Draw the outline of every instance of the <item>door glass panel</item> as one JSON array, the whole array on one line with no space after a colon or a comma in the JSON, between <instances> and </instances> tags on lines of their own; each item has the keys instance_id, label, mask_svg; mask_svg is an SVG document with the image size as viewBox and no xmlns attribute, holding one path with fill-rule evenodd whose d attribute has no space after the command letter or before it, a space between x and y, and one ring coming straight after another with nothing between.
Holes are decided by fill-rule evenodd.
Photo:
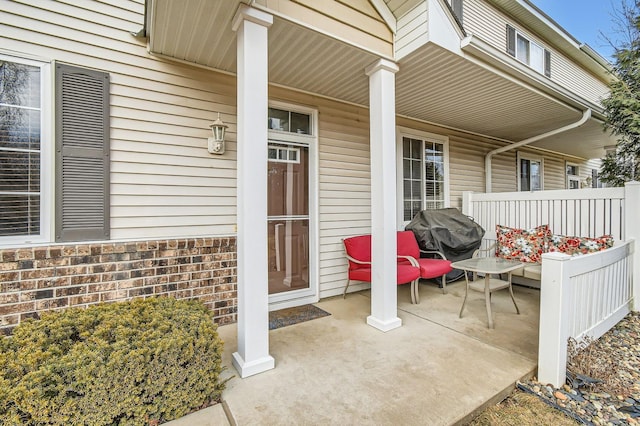
<instances>
[{"instance_id":1,"label":"door glass panel","mask_svg":"<svg viewBox=\"0 0 640 426\"><path fill-rule=\"evenodd\" d=\"M309 288L309 148L305 146L270 141L269 149L277 152L275 158L268 159L268 192L267 196L268 206L268 272L269 294L273 294Z\"/></svg>"},{"instance_id":2,"label":"door glass panel","mask_svg":"<svg viewBox=\"0 0 640 426\"><path fill-rule=\"evenodd\" d=\"M291 216L308 215L308 207L309 203L308 194L308 148L304 147L290 146L284 144L271 143L268 148L278 150L277 159L268 161L268 216ZM296 153L290 156L291 151Z\"/></svg>"},{"instance_id":3,"label":"door glass panel","mask_svg":"<svg viewBox=\"0 0 640 426\"><path fill-rule=\"evenodd\" d=\"M303 220L269 220L268 225L268 260L269 270L268 274L269 288L269 295L294 290L309 288L309 238L308 219Z\"/></svg>"}]
</instances>

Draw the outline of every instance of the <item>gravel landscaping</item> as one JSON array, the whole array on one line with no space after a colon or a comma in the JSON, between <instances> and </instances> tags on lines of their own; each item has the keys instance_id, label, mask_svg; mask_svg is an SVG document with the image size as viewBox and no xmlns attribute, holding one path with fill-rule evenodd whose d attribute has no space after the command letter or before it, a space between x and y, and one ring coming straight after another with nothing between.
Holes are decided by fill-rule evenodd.
<instances>
[{"instance_id":1,"label":"gravel landscaping","mask_svg":"<svg viewBox=\"0 0 640 426\"><path fill-rule=\"evenodd\" d=\"M516 390L506 399L495 406L490 407L470 423L471 426L490 426L563 425L579 424L594 425L640 425L640 313L630 313L617 325L595 342L588 341L579 346L571 341L569 345L568 378L567 383L561 388L555 388L547 384L538 382L534 379L518 384Z\"/></svg>"},{"instance_id":2,"label":"gravel landscaping","mask_svg":"<svg viewBox=\"0 0 640 426\"><path fill-rule=\"evenodd\" d=\"M518 384L519 390L536 395L549 405L555 407L570 417L583 424L604 425L640 424L640 314L630 313L612 329L595 342L577 347L572 341L569 348L568 383L559 389L533 380Z\"/></svg>"}]
</instances>

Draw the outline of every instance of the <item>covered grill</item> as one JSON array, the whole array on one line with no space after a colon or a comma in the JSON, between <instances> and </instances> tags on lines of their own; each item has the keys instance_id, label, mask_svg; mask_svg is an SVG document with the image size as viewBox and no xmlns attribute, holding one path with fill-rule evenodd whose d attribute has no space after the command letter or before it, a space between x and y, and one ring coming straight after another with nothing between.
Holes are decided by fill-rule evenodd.
<instances>
[{"instance_id":1,"label":"covered grill","mask_svg":"<svg viewBox=\"0 0 640 426\"><path fill-rule=\"evenodd\" d=\"M415 235L421 250L437 250L444 254L448 260L455 261L471 258L474 251L479 248L485 232L483 228L471 218L463 214L457 208L443 208L445 209L425 210L418 213L404 229L413 231ZM447 282L454 281L463 276L464 272L456 269L447 274Z\"/></svg>"}]
</instances>

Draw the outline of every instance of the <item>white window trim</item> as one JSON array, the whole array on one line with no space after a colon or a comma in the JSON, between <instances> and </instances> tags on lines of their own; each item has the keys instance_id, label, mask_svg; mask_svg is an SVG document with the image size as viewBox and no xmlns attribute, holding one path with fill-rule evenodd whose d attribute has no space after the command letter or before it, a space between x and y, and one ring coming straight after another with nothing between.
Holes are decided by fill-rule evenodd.
<instances>
[{"instance_id":1,"label":"white window trim","mask_svg":"<svg viewBox=\"0 0 640 426\"><path fill-rule=\"evenodd\" d=\"M309 288L269 295L269 311L287 308L309 303L315 303L319 301L320 287L319 264L319 175L318 124L318 110L314 108L277 101L269 100L268 107L310 115L310 135L268 129L268 142L282 142L298 144L309 148L309 270ZM268 126L266 120L263 125Z\"/></svg>"},{"instance_id":2,"label":"white window trim","mask_svg":"<svg viewBox=\"0 0 640 426\"><path fill-rule=\"evenodd\" d=\"M32 66L40 67L41 73L40 77L41 103L40 176L40 235L32 235L0 237L0 247L17 247L35 244L49 243L53 242L54 199L53 192L55 188L54 167L54 158L53 119L54 109L52 91L54 84L50 61L33 59L26 55L24 57L7 54L0 51L0 59Z\"/></svg>"},{"instance_id":3,"label":"white window trim","mask_svg":"<svg viewBox=\"0 0 640 426\"><path fill-rule=\"evenodd\" d=\"M582 188L581 187L581 185L580 166L576 163L565 161L565 171L566 179L565 186L566 184L566 189L571 189L570 184L573 181L578 183L578 189ZM577 167L576 168L578 174L576 175L571 175L567 173L567 167L569 166Z\"/></svg>"},{"instance_id":4,"label":"white window trim","mask_svg":"<svg viewBox=\"0 0 640 426\"><path fill-rule=\"evenodd\" d=\"M521 160L525 159L527 160L540 162L540 175L541 179L540 186L541 186L540 190L544 190L544 158L533 154L523 153L519 151L517 153L516 175L517 185L517 190L518 192L522 191L521 187L520 172L520 168L521 170L520 164Z\"/></svg>"},{"instance_id":5,"label":"white window trim","mask_svg":"<svg viewBox=\"0 0 640 426\"><path fill-rule=\"evenodd\" d=\"M430 141L442 144L444 153L444 207L450 207L450 174L449 137L442 135L404 127L396 126L396 188L397 210L397 229L402 231L409 222L404 220L403 169L403 137Z\"/></svg>"}]
</instances>

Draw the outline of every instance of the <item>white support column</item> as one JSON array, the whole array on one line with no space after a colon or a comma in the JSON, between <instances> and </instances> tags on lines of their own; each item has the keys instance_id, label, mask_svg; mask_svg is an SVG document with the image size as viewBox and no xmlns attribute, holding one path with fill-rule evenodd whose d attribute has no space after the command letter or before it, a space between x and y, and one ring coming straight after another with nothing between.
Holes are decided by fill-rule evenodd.
<instances>
[{"instance_id":1,"label":"white support column","mask_svg":"<svg viewBox=\"0 0 640 426\"><path fill-rule=\"evenodd\" d=\"M569 275L566 267L567 261L572 258L568 255L557 252L542 254L542 270L540 298L539 349L538 360L538 381L542 383L550 383L557 387L563 386L566 379L567 345L569 334L569 299L571 295L571 289L569 283Z\"/></svg>"},{"instance_id":2,"label":"white support column","mask_svg":"<svg viewBox=\"0 0 640 426\"><path fill-rule=\"evenodd\" d=\"M632 298L632 310L636 311L640 311L640 253L636 254L637 248L640 243L640 221L637 220L640 209L640 182L633 181L625 183L625 189L624 236L625 240L633 239L634 241L632 260Z\"/></svg>"},{"instance_id":3,"label":"white support column","mask_svg":"<svg viewBox=\"0 0 640 426\"><path fill-rule=\"evenodd\" d=\"M462 213L465 215L472 217L477 217L474 215L472 201L473 193L472 191L463 191L462 206Z\"/></svg>"},{"instance_id":4,"label":"white support column","mask_svg":"<svg viewBox=\"0 0 640 426\"><path fill-rule=\"evenodd\" d=\"M238 352L233 354L233 364L242 378L274 368L275 364L274 358L269 355L268 301L267 224L267 163L268 67L268 28L273 22L273 16L241 4L233 21L233 29L237 34L237 196L238 310Z\"/></svg>"},{"instance_id":5,"label":"white support column","mask_svg":"<svg viewBox=\"0 0 640 426\"><path fill-rule=\"evenodd\" d=\"M397 262L396 217L396 178L395 103L395 74L398 70L397 65L391 61L380 59L365 70L369 77L370 109L371 197L372 249L371 315L367 319L368 324L385 332L401 326L402 322L397 315L397 287L396 266Z\"/></svg>"}]
</instances>

